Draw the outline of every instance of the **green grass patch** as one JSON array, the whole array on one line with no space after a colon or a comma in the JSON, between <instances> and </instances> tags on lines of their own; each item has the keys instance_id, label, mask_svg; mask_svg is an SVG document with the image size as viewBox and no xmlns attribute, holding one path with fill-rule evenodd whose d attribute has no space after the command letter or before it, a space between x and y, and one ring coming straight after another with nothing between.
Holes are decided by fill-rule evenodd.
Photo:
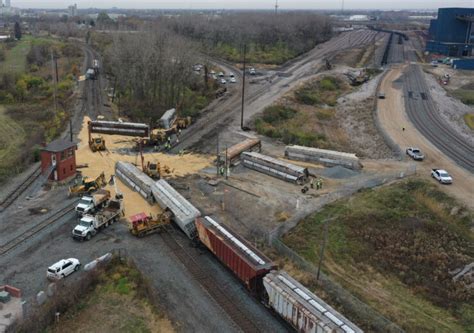
<instances>
[{"instance_id":1,"label":"green grass patch","mask_svg":"<svg viewBox=\"0 0 474 333\"><path fill-rule=\"evenodd\" d=\"M460 100L465 104L470 105L474 105L474 90L462 89L463 88L452 91L453 95Z\"/></svg>"},{"instance_id":2,"label":"green grass patch","mask_svg":"<svg viewBox=\"0 0 474 333\"><path fill-rule=\"evenodd\" d=\"M294 92L295 100L299 103L307 105L318 106L328 105L329 106L335 106L339 97L344 93L350 90L350 88L345 82L338 78L331 76L325 76L325 77L309 83Z\"/></svg>"},{"instance_id":3,"label":"green grass patch","mask_svg":"<svg viewBox=\"0 0 474 333\"><path fill-rule=\"evenodd\" d=\"M14 46L5 52L5 59L0 68L0 74L7 73L23 73L26 68L26 57L31 47L31 43L33 38L29 36L25 36L19 41L14 42Z\"/></svg>"},{"instance_id":4,"label":"green grass patch","mask_svg":"<svg viewBox=\"0 0 474 333\"><path fill-rule=\"evenodd\" d=\"M276 43L275 45L261 46L251 43L248 47L246 56L247 62L251 63L270 64L281 64L297 56L297 53L292 50L286 45L283 43ZM218 56L233 62L241 62L243 58L243 55L241 50L235 46L225 43L220 43L214 48L214 53Z\"/></svg>"},{"instance_id":5,"label":"green grass patch","mask_svg":"<svg viewBox=\"0 0 474 333\"><path fill-rule=\"evenodd\" d=\"M19 166L20 165L19 161L21 154L22 146L24 143L24 139L26 135L21 125L5 114L4 108L0 104L0 183L13 174L20 171Z\"/></svg>"},{"instance_id":6,"label":"green grass patch","mask_svg":"<svg viewBox=\"0 0 474 333\"><path fill-rule=\"evenodd\" d=\"M431 183L419 180L410 180L374 190L365 190L348 199L328 205L320 212L306 218L283 239L285 243L314 265L319 261L319 252L324 236L324 223L329 218L334 218L329 224L328 238L323 266L323 270L358 297L410 332L426 331L449 332L472 331L474 327L472 314L474 310L474 292L466 288L462 282L453 282L449 271L461 267L474 261L474 254L472 229L474 215Z\"/></svg>"},{"instance_id":7,"label":"green grass patch","mask_svg":"<svg viewBox=\"0 0 474 333\"><path fill-rule=\"evenodd\" d=\"M465 122L470 129L474 130L474 113L468 113L463 116Z\"/></svg>"}]
</instances>

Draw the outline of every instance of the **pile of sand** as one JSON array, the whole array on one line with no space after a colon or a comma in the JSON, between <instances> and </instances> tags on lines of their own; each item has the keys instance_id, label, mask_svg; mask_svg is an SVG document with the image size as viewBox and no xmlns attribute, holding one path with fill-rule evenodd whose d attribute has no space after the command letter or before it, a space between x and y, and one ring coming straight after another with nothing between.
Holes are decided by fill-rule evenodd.
<instances>
[{"instance_id":1,"label":"pile of sand","mask_svg":"<svg viewBox=\"0 0 474 333\"><path fill-rule=\"evenodd\" d=\"M80 169L83 175L89 177L96 178L100 173L104 172L107 180L115 173L115 163L118 161L124 161L136 164L141 169L141 162L139 154L124 154L119 151L127 151L135 145L132 137L116 135L109 135L101 134L105 139L107 150L106 152L97 152L93 153L88 146L88 136L87 123L90 119L85 116L79 138L80 142L76 154L76 162L78 165L87 163L88 167ZM171 178L194 174L205 168L210 166L212 158L204 155L188 154L180 155L169 155L161 153L143 153L145 162L160 162L162 166L168 166L172 172L164 177ZM124 194L124 200L125 214L127 217L142 212L155 214L160 212L159 205L151 205L142 197L138 193L133 191L116 178L118 190ZM115 195L114 185L108 185L105 187Z\"/></svg>"}]
</instances>

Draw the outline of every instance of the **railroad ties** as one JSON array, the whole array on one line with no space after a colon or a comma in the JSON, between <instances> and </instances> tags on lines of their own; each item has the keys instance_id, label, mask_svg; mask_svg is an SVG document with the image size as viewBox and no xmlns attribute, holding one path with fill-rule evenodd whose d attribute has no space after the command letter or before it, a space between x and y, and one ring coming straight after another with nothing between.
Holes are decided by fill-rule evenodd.
<instances>
[{"instance_id":1,"label":"railroad ties","mask_svg":"<svg viewBox=\"0 0 474 333\"><path fill-rule=\"evenodd\" d=\"M176 240L173 235L174 231L172 227L168 227L160 235L162 239L172 252L181 262L191 274L240 329L244 332L258 332L260 331L255 324L240 308L236 300L227 296L225 291L220 288L219 283L216 279L202 268L198 263L196 254L191 251L186 251Z\"/></svg>"},{"instance_id":2,"label":"railroad ties","mask_svg":"<svg viewBox=\"0 0 474 333\"><path fill-rule=\"evenodd\" d=\"M41 172L40 167L38 167L16 188L5 197L1 203L0 201L0 212L4 211L7 208L30 186L41 174Z\"/></svg>"},{"instance_id":3,"label":"railroad ties","mask_svg":"<svg viewBox=\"0 0 474 333\"><path fill-rule=\"evenodd\" d=\"M18 246L28 239L31 238L47 227L51 225L72 211L73 211L76 203L74 200L74 204L68 205L62 209L57 211L39 223L35 225L29 229L21 233L21 234L6 242L4 245L0 246L0 257Z\"/></svg>"}]
</instances>

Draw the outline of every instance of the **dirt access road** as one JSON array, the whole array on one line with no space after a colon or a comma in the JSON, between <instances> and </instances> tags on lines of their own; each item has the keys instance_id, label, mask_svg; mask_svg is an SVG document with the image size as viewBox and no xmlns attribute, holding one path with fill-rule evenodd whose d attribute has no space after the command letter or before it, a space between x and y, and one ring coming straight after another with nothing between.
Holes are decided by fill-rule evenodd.
<instances>
[{"instance_id":1,"label":"dirt access road","mask_svg":"<svg viewBox=\"0 0 474 333\"><path fill-rule=\"evenodd\" d=\"M441 168L445 169L452 175L454 180L452 185L440 185L446 192L455 197L464 203L469 207L474 209L474 179L473 174L459 166L444 154L431 142L419 132L409 120L406 114L402 83L398 81L406 67L406 65L395 67L388 72L381 84L381 91L385 91L386 99L382 100L378 99L378 115L381 125L387 133L400 147L403 151L408 147L415 146L421 149L426 156L424 161L417 164L419 176L433 181L430 176L431 168Z\"/></svg>"},{"instance_id":2,"label":"dirt access road","mask_svg":"<svg viewBox=\"0 0 474 333\"><path fill-rule=\"evenodd\" d=\"M245 102L244 123L248 123L252 117L303 81L309 79L320 71L325 58L329 58L344 50L363 45L373 43L374 37L381 38L385 35L369 30L359 30L342 34L316 47L301 57L286 64L276 71L270 71L255 84L249 84L247 80ZM210 105L198 121L194 124L183 134L179 144L175 145L171 152L176 153L183 149L199 146L207 146L210 140L214 144L216 135L230 125L232 129L240 131L241 113L241 92L234 90L229 97L218 100ZM239 74L239 80L241 80L240 71L223 62L218 64L225 69Z\"/></svg>"}]
</instances>

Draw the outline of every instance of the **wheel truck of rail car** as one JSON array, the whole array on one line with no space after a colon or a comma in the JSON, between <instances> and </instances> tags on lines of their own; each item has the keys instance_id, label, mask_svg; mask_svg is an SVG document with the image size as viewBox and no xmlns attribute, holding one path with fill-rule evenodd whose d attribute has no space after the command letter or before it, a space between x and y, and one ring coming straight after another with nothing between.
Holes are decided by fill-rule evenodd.
<instances>
[{"instance_id":1,"label":"wheel truck of rail car","mask_svg":"<svg viewBox=\"0 0 474 333\"><path fill-rule=\"evenodd\" d=\"M111 200L104 206L102 210L98 211L95 215L88 214L83 216L80 220L79 224L75 226L72 232L72 238L80 240L90 240L94 236L101 230L108 227L111 224L119 220L120 216L124 216L123 204L123 200L122 196L118 194L115 198Z\"/></svg>"},{"instance_id":2,"label":"wheel truck of rail car","mask_svg":"<svg viewBox=\"0 0 474 333\"><path fill-rule=\"evenodd\" d=\"M77 215L80 216L87 214L92 214L103 207L107 203L111 196L108 190L101 189L96 192L92 194L88 195L84 195L76 206L75 209Z\"/></svg>"},{"instance_id":3,"label":"wheel truck of rail car","mask_svg":"<svg viewBox=\"0 0 474 333\"><path fill-rule=\"evenodd\" d=\"M162 230L166 226L170 224L172 215L170 211L167 210L154 217L151 215L146 215L145 213L141 213L134 215L129 218L130 222L129 226L131 234L140 238L152 233L158 232Z\"/></svg>"},{"instance_id":4,"label":"wheel truck of rail car","mask_svg":"<svg viewBox=\"0 0 474 333\"><path fill-rule=\"evenodd\" d=\"M106 184L105 175L103 171L96 179L91 179L87 177L82 178L79 182L69 187L69 196L80 195L87 193L92 193L105 186Z\"/></svg>"}]
</instances>

